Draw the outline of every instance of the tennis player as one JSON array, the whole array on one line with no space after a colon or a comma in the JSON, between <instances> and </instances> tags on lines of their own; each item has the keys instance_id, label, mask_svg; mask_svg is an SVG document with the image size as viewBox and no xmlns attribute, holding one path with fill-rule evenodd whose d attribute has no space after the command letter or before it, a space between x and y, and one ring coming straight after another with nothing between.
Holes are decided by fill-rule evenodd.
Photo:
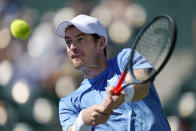
<instances>
[{"instance_id":1,"label":"tennis player","mask_svg":"<svg viewBox=\"0 0 196 131\"><path fill-rule=\"evenodd\" d=\"M118 95L113 95L112 92L113 87L117 84L119 78L127 62L131 49L124 49L116 55L118 56L108 60L106 56L107 36L107 32L103 26L96 18L81 14L69 21L65 20L59 23L56 28L56 35L65 39L67 54L75 69L81 70L83 72L84 78L79 88L74 92L68 96L61 99L59 103L59 116L63 131L170 131L169 125L161 105L159 97L153 84L149 82L145 84L130 86L124 90ZM146 68L152 68L150 64L146 62L146 59L138 53L135 57L134 68L136 73L141 71ZM127 81L131 81L131 78L127 77Z\"/></svg>"}]
</instances>

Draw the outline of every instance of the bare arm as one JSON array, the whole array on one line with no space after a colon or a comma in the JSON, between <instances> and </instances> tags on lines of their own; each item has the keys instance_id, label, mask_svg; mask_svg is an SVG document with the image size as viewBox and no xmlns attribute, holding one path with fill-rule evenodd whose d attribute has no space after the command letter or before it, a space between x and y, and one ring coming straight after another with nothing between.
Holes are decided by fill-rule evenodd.
<instances>
[{"instance_id":1,"label":"bare arm","mask_svg":"<svg viewBox=\"0 0 196 131\"><path fill-rule=\"evenodd\" d=\"M149 80L149 82L142 84L136 84L132 86L134 86L134 90L135 92L133 97L132 102L140 100L144 98L149 94L150 86L151 86L151 82ZM134 72L136 79L141 80L147 79L145 78L149 75L148 70L149 69L137 69L135 70L134 71ZM125 79L125 82L128 83L132 83L133 81L131 77L130 73L128 73Z\"/></svg>"},{"instance_id":2,"label":"bare arm","mask_svg":"<svg viewBox=\"0 0 196 131\"><path fill-rule=\"evenodd\" d=\"M99 104L93 105L83 110L82 115L82 119L85 125L91 126L95 126L99 124L105 123L108 119L109 117L112 113L112 109L115 109L119 107L124 101L125 96L126 96L125 92L122 91L120 95L113 95L112 93L113 87L109 87L106 92L106 95L102 104ZM146 82L148 83L140 84L135 84L134 87L135 92L133 97L132 101L136 101L140 100L144 98L148 95L151 83L152 82ZM136 77L142 79L144 78L144 75L140 75L146 73L146 70L144 69L138 69L134 71L137 74ZM133 81L130 75L131 74L127 74L125 82L128 83L129 83ZM68 131L72 131L72 127L74 126L70 126L68 129Z\"/></svg>"},{"instance_id":3,"label":"bare arm","mask_svg":"<svg viewBox=\"0 0 196 131\"><path fill-rule=\"evenodd\" d=\"M105 123L108 119L112 112L112 110L110 109L106 111L106 108L101 104L97 104L93 105L87 108L82 110L79 114L75 122L72 126L69 127L67 131L90 131L91 127L91 126L95 126L99 124Z\"/></svg>"},{"instance_id":4,"label":"bare arm","mask_svg":"<svg viewBox=\"0 0 196 131\"><path fill-rule=\"evenodd\" d=\"M101 124L105 123L108 119L112 112L112 110L107 110L107 111L106 113L106 108L101 104L96 104L94 105L89 107L83 110L83 112L82 116L83 120L86 125L95 126L99 124Z\"/></svg>"},{"instance_id":5,"label":"bare arm","mask_svg":"<svg viewBox=\"0 0 196 131\"><path fill-rule=\"evenodd\" d=\"M105 107L107 112L107 110L115 109L122 105L124 102L125 101L132 101L137 101L142 99L146 97L149 93L150 88L151 84L151 82L146 82L148 83L141 84L137 84L133 85L133 90L129 90L129 91L133 91L134 90L134 95L130 98L132 99L125 100L126 96L126 93L130 93L131 92L127 92L121 91L120 95L114 95L112 92L114 87L112 86L108 88L106 92L106 96L104 97L103 104ZM145 77L149 75L148 69L136 69L138 70L134 70L135 76L137 79L138 80L144 80L147 78ZM125 81L127 83L132 83L133 81L130 75L131 74L127 74Z\"/></svg>"},{"instance_id":6,"label":"bare arm","mask_svg":"<svg viewBox=\"0 0 196 131\"><path fill-rule=\"evenodd\" d=\"M72 131L72 126L70 126L67 131Z\"/></svg>"},{"instance_id":7,"label":"bare arm","mask_svg":"<svg viewBox=\"0 0 196 131\"><path fill-rule=\"evenodd\" d=\"M104 105L106 113L107 112L111 110L116 109L124 103L125 96L126 96L125 92L121 91L119 95L114 95L113 92L113 88L115 87L111 86L106 90L106 96L105 96L102 104Z\"/></svg>"}]
</instances>

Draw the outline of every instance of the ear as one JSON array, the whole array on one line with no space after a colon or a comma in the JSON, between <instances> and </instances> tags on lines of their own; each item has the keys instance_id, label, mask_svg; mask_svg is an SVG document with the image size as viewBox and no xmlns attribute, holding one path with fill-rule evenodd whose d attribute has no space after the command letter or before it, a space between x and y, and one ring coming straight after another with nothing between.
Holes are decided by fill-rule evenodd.
<instances>
[{"instance_id":1,"label":"ear","mask_svg":"<svg viewBox=\"0 0 196 131\"><path fill-rule=\"evenodd\" d=\"M100 37L98 44L99 48L103 50L105 48L106 44L105 42L106 42L105 38L104 37Z\"/></svg>"}]
</instances>

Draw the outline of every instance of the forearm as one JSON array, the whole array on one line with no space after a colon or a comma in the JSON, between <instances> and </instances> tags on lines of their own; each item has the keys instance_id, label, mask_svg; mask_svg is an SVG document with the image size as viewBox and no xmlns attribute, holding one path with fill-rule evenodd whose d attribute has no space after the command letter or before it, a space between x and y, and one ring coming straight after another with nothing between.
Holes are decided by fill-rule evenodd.
<instances>
[{"instance_id":1,"label":"forearm","mask_svg":"<svg viewBox=\"0 0 196 131\"><path fill-rule=\"evenodd\" d=\"M133 96L129 97L132 98L128 101L132 101L132 102L140 100L146 97L149 93L150 88L151 84L151 81L147 82L143 84L134 84L133 86L127 87L131 89L125 89L126 94L129 95L131 94ZM149 75L146 73L148 69L136 69L138 70L134 70L134 73L137 80L142 80L147 79L145 78ZM133 81L130 73L128 73L125 80L125 83L132 83ZM134 95L133 93L134 91ZM128 102L127 100L126 102Z\"/></svg>"},{"instance_id":2,"label":"forearm","mask_svg":"<svg viewBox=\"0 0 196 131\"><path fill-rule=\"evenodd\" d=\"M72 131L72 129L73 125L69 127L67 131Z\"/></svg>"},{"instance_id":3,"label":"forearm","mask_svg":"<svg viewBox=\"0 0 196 131\"><path fill-rule=\"evenodd\" d=\"M134 92L135 92L133 97L131 101L133 102L136 101L140 100L144 98L148 95L150 90L151 82L146 82L148 83L134 85Z\"/></svg>"},{"instance_id":4,"label":"forearm","mask_svg":"<svg viewBox=\"0 0 196 131\"><path fill-rule=\"evenodd\" d=\"M150 86L150 82L143 84L131 85L127 87L122 91L125 92L126 96L124 102L131 102L138 101L144 98L149 94Z\"/></svg>"},{"instance_id":5,"label":"forearm","mask_svg":"<svg viewBox=\"0 0 196 131\"><path fill-rule=\"evenodd\" d=\"M90 131L91 130L91 126L86 125L83 120L82 117L82 115L83 109L79 114L76 120L73 125L69 127L67 131Z\"/></svg>"}]
</instances>

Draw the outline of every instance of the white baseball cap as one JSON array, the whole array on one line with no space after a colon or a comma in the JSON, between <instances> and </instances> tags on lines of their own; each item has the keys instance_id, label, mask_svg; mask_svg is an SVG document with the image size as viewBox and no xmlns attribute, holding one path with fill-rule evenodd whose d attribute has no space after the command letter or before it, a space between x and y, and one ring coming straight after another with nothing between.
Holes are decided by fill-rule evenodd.
<instances>
[{"instance_id":1,"label":"white baseball cap","mask_svg":"<svg viewBox=\"0 0 196 131\"><path fill-rule=\"evenodd\" d=\"M79 30L84 33L89 34L97 34L97 35L105 37L106 41L106 46L107 44L107 34L106 30L102 24L100 23L98 19L93 17L82 14L80 15L79 15L75 17L71 20L70 21L68 20L61 21L56 27L56 33L59 37L64 38L65 36L65 32L68 26L73 25Z\"/></svg>"}]
</instances>

